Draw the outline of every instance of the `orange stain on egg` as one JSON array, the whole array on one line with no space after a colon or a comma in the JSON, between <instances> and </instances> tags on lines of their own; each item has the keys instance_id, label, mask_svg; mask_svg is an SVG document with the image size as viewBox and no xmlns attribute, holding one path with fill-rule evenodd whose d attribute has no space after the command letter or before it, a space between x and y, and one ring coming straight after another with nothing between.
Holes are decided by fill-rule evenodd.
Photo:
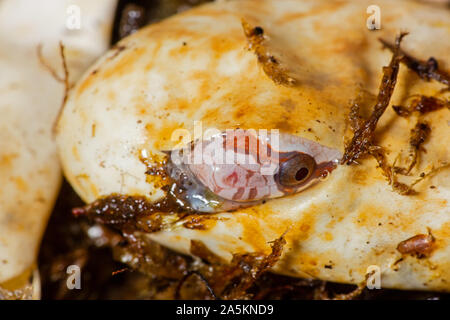
<instances>
[{"instance_id":1,"label":"orange stain on egg","mask_svg":"<svg viewBox=\"0 0 450 320\"><path fill-rule=\"evenodd\" d=\"M352 172L351 181L359 185L366 185L367 183L368 177L367 172L365 169L361 169L355 168Z\"/></svg>"},{"instance_id":2,"label":"orange stain on egg","mask_svg":"<svg viewBox=\"0 0 450 320\"><path fill-rule=\"evenodd\" d=\"M191 105L187 100L183 99L176 99L173 103L173 108L181 112L185 112L190 110Z\"/></svg>"},{"instance_id":3,"label":"orange stain on egg","mask_svg":"<svg viewBox=\"0 0 450 320\"><path fill-rule=\"evenodd\" d=\"M95 184L94 183L90 183L90 187L91 193L95 196L93 197L98 198L99 196L99 192Z\"/></svg>"},{"instance_id":4,"label":"orange stain on egg","mask_svg":"<svg viewBox=\"0 0 450 320\"><path fill-rule=\"evenodd\" d=\"M439 247L445 248L448 244L450 241L450 222L445 222L447 223L442 224L441 229L431 230L431 232L433 236L436 240L436 245Z\"/></svg>"},{"instance_id":5,"label":"orange stain on egg","mask_svg":"<svg viewBox=\"0 0 450 320\"><path fill-rule=\"evenodd\" d=\"M20 190L22 192L27 192L28 190L28 185L25 181L25 180L20 177L15 177L14 180L19 191Z\"/></svg>"},{"instance_id":6,"label":"orange stain on egg","mask_svg":"<svg viewBox=\"0 0 450 320\"><path fill-rule=\"evenodd\" d=\"M331 12L339 10L344 4L345 6L345 2L341 1L337 1L335 2L327 3L315 6L306 12L290 13L288 13L282 16L282 17L276 22L280 24L287 23L300 19L302 19L313 16L323 14L327 12Z\"/></svg>"},{"instance_id":7,"label":"orange stain on egg","mask_svg":"<svg viewBox=\"0 0 450 320\"><path fill-rule=\"evenodd\" d=\"M107 96L110 101L113 102L116 100L116 92L112 90L108 91L108 92Z\"/></svg>"},{"instance_id":8,"label":"orange stain on egg","mask_svg":"<svg viewBox=\"0 0 450 320\"><path fill-rule=\"evenodd\" d=\"M179 136L177 133L179 129L183 130L183 133L186 129L183 123L173 122L169 124L167 120L158 128L152 126L146 125L147 136L149 137L149 141L153 141L153 147L157 150L170 150L178 146L184 139L192 141L192 137L187 136Z\"/></svg>"},{"instance_id":9,"label":"orange stain on egg","mask_svg":"<svg viewBox=\"0 0 450 320\"><path fill-rule=\"evenodd\" d=\"M189 47L187 42L185 41L180 41L180 45L174 48L173 48L169 51L169 55L174 58L184 57L189 53L191 53L191 55L193 51L191 47Z\"/></svg>"},{"instance_id":10,"label":"orange stain on egg","mask_svg":"<svg viewBox=\"0 0 450 320\"><path fill-rule=\"evenodd\" d=\"M147 113L150 108L149 106L145 105L138 105L137 107L136 105L137 113L140 116L146 115Z\"/></svg>"},{"instance_id":11,"label":"orange stain on egg","mask_svg":"<svg viewBox=\"0 0 450 320\"><path fill-rule=\"evenodd\" d=\"M78 150L77 146L75 145L73 145L72 149L72 153L76 160L79 161L81 160Z\"/></svg>"},{"instance_id":12,"label":"orange stain on egg","mask_svg":"<svg viewBox=\"0 0 450 320\"><path fill-rule=\"evenodd\" d=\"M314 232L315 228L316 218L318 209L316 206L312 206L309 210L302 213L301 219L297 222L295 224L292 228L287 234L287 238L291 238L294 241L300 241L309 239L311 234Z\"/></svg>"},{"instance_id":13,"label":"orange stain on egg","mask_svg":"<svg viewBox=\"0 0 450 320\"><path fill-rule=\"evenodd\" d=\"M84 93L87 89L87 88L91 87L93 83L97 73L95 72L96 73L92 72L94 73L90 73L80 84L77 90L77 95L80 95Z\"/></svg>"},{"instance_id":14,"label":"orange stain on egg","mask_svg":"<svg viewBox=\"0 0 450 320\"><path fill-rule=\"evenodd\" d=\"M243 230L242 231L242 241L251 245L256 252L267 252L270 248L268 245L267 240L263 234L261 226L257 218L253 217L249 215L243 216L241 215L237 217L237 223L242 226Z\"/></svg>"},{"instance_id":15,"label":"orange stain on egg","mask_svg":"<svg viewBox=\"0 0 450 320\"><path fill-rule=\"evenodd\" d=\"M147 71L151 70L155 65L155 61L160 50L162 45L162 42L157 42L152 50L152 52L148 54L151 56L150 62L145 65L144 69Z\"/></svg>"},{"instance_id":16,"label":"orange stain on egg","mask_svg":"<svg viewBox=\"0 0 450 320\"><path fill-rule=\"evenodd\" d=\"M362 207L359 214L356 218L356 224L361 225L359 226L373 227L377 226L381 221L385 221L382 219L385 218L385 210L382 210L384 209L369 204L365 204L363 208Z\"/></svg>"},{"instance_id":17,"label":"orange stain on egg","mask_svg":"<svg viewBox=\"0 0 450 320\"><path fill-rule=\"evenodd\" d=\"M332 241L334 238L332 234L333 233L328 232L324 232L321 236L323 240L328 241Z\"/></svg>"},{"instance_id":18,"label":"orange stain on egg","mask_svg":"<svg viewBox=\"0 0 450 320\"><path fill-rule=\"evenodd\" d=\"M0 156L0 167L11 167L13 163L14 159L18 157L18 154L4 154Z\"/></svg>"},{"instance_id":19,"label":"orange stain on egg","mask_svg":"<svg viewBox=\"0 0 450 320\"><path fill-rule=\"evenodd\" d=\"M209 110L208 111L208 112L203 115L202 120L209 123L217 123L217 121L223 118L223 114L224 110L223 109L219 107L220 108L213 108Z\"/></svg>"},{"instance_id":20,"label":"orange stain on egg","mask_svg":"<svg viewBox=\"0 0 450 320\"><path fill-rule=\"evenodd\" d=\"M230 51L239 49L240 48L244 48L246 43L245 40L243 33L242 32L242 36L237 37L232 35L236 35L236 33L230 33L230 37L229 38L225 38L222 36L211 37L210 41L212 41L210 45L212 50L215 54L218 58L219 57L226 53ZM238 34L240 35L240 33L237 33Z\"/></svg>"},{"instance_id":21,"label":"orange stain on egg","mask_svg":"<svg viewBox=\"0 0 450 320\"><path fill-rule=\"evenodd\" d=\"M108 68L102 71L100 75L103 80L112 77L119 77L129 73L135 72L134 66L139 60L147 51L147 49L143 47L137 47L123 52L121 58L113 61L112 65Z\"/></svg>"}]
</instances>

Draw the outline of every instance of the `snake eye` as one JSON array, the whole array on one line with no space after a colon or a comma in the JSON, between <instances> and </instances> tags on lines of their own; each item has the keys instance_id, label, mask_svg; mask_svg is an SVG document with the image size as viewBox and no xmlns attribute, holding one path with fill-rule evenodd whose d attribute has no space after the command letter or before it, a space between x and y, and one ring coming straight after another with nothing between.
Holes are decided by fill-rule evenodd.
<instances>
[{"instance_id":1,"label":"snake eye","mask_svg":"<svg viewBox=\"0 0 450 320\"><path fill-rule=\"evenodd\" d=\"M308 180L308 179L314 171L316 166L316 163L313 157L303 153L298 153L293 156L287 160L281 163L279 173L279 183L284 186L289 187L294 187L300 185Z\"/></svg>"}]
</instances>

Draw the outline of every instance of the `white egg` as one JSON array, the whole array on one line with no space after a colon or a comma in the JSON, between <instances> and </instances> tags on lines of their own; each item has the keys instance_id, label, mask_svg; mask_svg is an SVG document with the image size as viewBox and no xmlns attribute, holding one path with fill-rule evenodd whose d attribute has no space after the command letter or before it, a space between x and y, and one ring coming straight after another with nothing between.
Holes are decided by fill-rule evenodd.
<instances>
[{"instance_id":1,"label":"white egg","mask_svg":"<svg viewBox=\"0 0 450 320\"><path fill-rule=\"evenodd\" d=\"M82 14L77 17L82 21L80 29L69 30L67 22L75 13L72 1L50 0L41 1L19 0L0 0L0 71L0 222L0 289L16 290L26 286L31 275L36 274L36 261L40 243L61 182L61 172L52 130L62 103L64 94L64 84L56 80L49 69L53 69L60 78L64 78L59 42L64 44L71 84L102 53L108 48L116 0L90 1L78 1L76 6ZM37 296L40 288L37 284L33 298ZM41 50L41 61L38 54L39 46Z\"/></svg>"}]
</instances>

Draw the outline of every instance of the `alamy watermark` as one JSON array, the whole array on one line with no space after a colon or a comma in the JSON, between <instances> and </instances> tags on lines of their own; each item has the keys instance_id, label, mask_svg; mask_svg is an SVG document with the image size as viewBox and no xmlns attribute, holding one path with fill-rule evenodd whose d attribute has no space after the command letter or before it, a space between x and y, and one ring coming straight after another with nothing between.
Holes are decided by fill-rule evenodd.
<instances>
[{"instance_id":1,"label":"alamy watermark","mask_svg":"<svg viewBox=\"0 0 450 320\"><path fill-rule=\"evenodd\" d=\"M371 15L366 19L366 25L369 30L377 30L381 29L381 10L379 6L377 5L371 5L367 7L366 12L366 13Z\"/></svg>"},{"instance_id":2,"label":"alamy watermark","mask_svg":"<svg viewBox=\"0 0 450 320\"><path fill-rule=\"evenodd\" d=\"M215 128L209 128L203 132L202 121L194 121L194 132L193 137L189 130L180 128L175 130L172 134L171 139L173 142L177 142L177 146L171 151L171 161L175 164L195 164L222 165L220 164L256 165L260 166L260 172L264 175L272 175L278 167L279 158L280 134L278 129L228 129L221 131Z\"/></svg>"},{"instance_id":3,"label":"alamy watermark","mask_svg":"<svg viewBox=\"0 0 450 320\"><path fill-rule=\"evenodd\" d=\"M81 270L79 266L77 265L71 265L67 267L66 272L69 275L66 281L66 285L69 290L77 289L81 289Z\"/></svg>"},{"instance_id":4,"label":"alamy watermark","mask_svg":"<svg viewBox=\"0 0 450 320\"><path fill-rule=\"evenodd\" d=\"M82 26L81 25L81 8L77 5L71 5L67 7L66 12L67 15L66 20L66 28L70 30L80 30Z\"/></svg>"},{"instance_id":5,"label":"alamy watermark","mask_svg":"<svg viewBox=\"0 0 450 320\"><path fill-rule=\"evenodd\" d=\"M367 268L366 273L366 287L370 290L377 289L381 289L381 268L377 265L371 265Z\"/></svg>"}]
</instances>

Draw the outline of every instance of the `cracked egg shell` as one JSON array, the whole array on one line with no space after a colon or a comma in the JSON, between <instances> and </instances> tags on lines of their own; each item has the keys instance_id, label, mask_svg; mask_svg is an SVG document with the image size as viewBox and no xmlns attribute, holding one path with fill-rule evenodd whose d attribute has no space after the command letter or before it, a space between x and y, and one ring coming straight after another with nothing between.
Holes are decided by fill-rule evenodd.
<instances>
[{"instance_id":1,"label":"cracked egg shell","mask_svg":"<svg viewBox=\"0 0 450 320\"><path fill-rule=\"evenodd\" d=\"M141 195L155 201L164 195L160 181L145 174L147 168L141 159L144 152L149 163L161 161L164 151L177 147L179 141L170 138L176 129L187 129L194 135L194 121L201 121L203 129L277 129L288 134L300 136L343 152L350 101L366 92L376 95L383 67L389 63L392 54L380 46L379 37L392 41L401 29L411 32L401 44L405 51L423 60L434 56L443 67L449 68L449 32L450 12L440 7L408 1L378 1L382 14L382 29L374 32L366 27L368 1L295 1L246 0L242 1L223 1L199 7L145 28L123 40L92 66L71 92L58 126L57 142L65 176L86 203L111 194ZM211 220L204 230L187 229L179 223L165 230L147 235L158 242L180 252L189 253L190 239L201 240L218 255L230 259L233 253L270 250L269 242L287 231L285 251L273 271L285 274L348 283L362 283L369 267L374 265L380 267L382 288L390 288L450 291L450 190L448 170L442 170L415 186L418 195L403 196L393 192L373 159L366 159L356 166L338 166L326 181L298 193L232 212L214 214L222 219ZM427 151L421 154L420 162L413 172L414 176L449 161L449 110L442 109L426 116L431 126L431 135L424 145ZM376 141L388 150L391 163L399 151L407 149L409 133L415 120L401 118L389 107L378 124ZM242 19L252 26L260 26L265 34L264 48L295 81L295 85L276 84L266 72L249 46L242 25ZM422 81L402 65L392 102L401 105L410 94L435 94L443 87L439 83ZM430 230L436 240L435 247L429 257L419 259L410 255L404 256L396 249L399 243L417 234L425 234Z\"/></svg>"}]
</instances>

